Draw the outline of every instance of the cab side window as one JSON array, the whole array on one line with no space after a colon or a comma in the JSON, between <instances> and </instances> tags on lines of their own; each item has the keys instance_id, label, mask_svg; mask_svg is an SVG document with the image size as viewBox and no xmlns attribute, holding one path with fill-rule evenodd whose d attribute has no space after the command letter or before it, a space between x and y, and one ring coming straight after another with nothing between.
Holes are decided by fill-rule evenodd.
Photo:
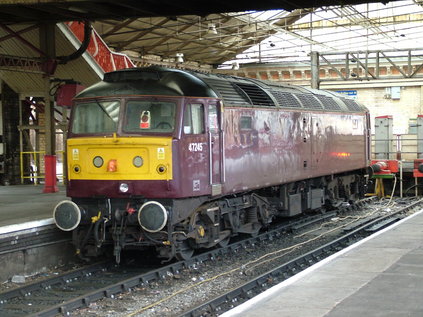
<instances>
[{"instance_id":1,"label":"cab side window","mask_svg":"<svg viewBox=\"0 0 423 317\"><path fill-rule=\"evenodd\" d=\"M210 132L214 133L218 133L219 128L218 121L217 109L215 104L211 105L209 105L208 114L208 119Z\"/></svg>"},{"instance_id":2,"label":"cab side window","mask_svg":"<svg viewBox=\"0 0 423 317\"><path fill-rule=\"evenodd\" d=\"M184 134L203 134L205 130L204 129L204 106L201 104L187 104L185 107L183 130Z\"/></svg>"}]
</instances>

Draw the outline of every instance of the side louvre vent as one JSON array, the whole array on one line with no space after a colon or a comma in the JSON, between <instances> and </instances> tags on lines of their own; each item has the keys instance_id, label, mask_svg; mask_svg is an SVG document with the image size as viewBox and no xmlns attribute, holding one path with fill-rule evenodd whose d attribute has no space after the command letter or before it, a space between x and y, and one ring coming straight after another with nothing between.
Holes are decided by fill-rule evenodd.
<instances>
[{"instance_id":1,"label":"side louvre vent","mask_svg":"<svg viewBox=\"0 0 423 317\"><path fill-rule=\"evenodd\" d=\"M251 104L247 97L242 92L240 93L230 82L211 78L203 77L202 80L207 84L216 92L220 94L225 104L240 105L247 104L245 103Z\"/></svg>"},{"instance_id":2,"label":"side louvre vent","mask_svg":"<svg viewBox=\"0 0 423 317\"><path fill-rule=\"evenodd\" d=\"M298 97L302 104L304 108L311 109L321 109L323 108L321 104L318 99L311 94L295 94L296 97Z\"/></svg>"},{"instance_id":3,"label":"side louvre vent","mask_svg":"<svg viewBox=\"0 0 423 317\"><path fill-rule=\"evenodd\" d=\"M292 93L290 93L274 90L270 90L270 92L276 100L281 107L300 108L302 108L302 106L298 99L294 97Z\"/></svg>"},{"instance_id":4,"label":"side louvre vent","mask_svg":"<svg viewBox=\"0 0 423 317\"><path fill-rule=\"evenodd\" d=\"M361 111L361 107L353 100L344 98L341 98L342 100L350 111Z\"/></svg>"},{"instance_id":5,"label":"side louvre vent","mask_svg":"<svg viewBox=\"0 0 423 317\"><path fill-rule=\"evenodd\" d=\"M259 87L255 85L248 84L242 83L233 83L234 86L237 87L243 91L248 97L253 105L264 106L275 106L274 102L273 101L266 92Z\"/></svg>"},{"instance_id":6,"label":"side louvre vent","mask_svg":"<svg viewBox=\"0 0 423 317\"><path fill-rule=\"evenodd\" d=\"M341 108L337 102L332 98L327 96L321 95L316 95L317 98L321 101L324 106L325 109L330 110L341 110Z\"/></svg>"}]
</instances>

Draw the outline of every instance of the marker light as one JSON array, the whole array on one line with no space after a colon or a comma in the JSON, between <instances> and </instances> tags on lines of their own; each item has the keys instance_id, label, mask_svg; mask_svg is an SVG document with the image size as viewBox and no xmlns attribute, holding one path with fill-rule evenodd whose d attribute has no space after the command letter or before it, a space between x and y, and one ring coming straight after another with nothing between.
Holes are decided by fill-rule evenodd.
<instances>
[{"instance_id":1,"label":"marker light","mask_svg":"<svg viewBox=\"0 0 423 317\"><path fill-rule=\"evenodd\" d=\"M74 166L72 167L74 172L76 173L80 173L81 172L81 168L78 164L74 164L76 165L72 165Z\"/></svg>"},{"instance_id":2,"label":"marker light","mask_svg":"<svg viewBox=\"0 0 423 317\"><path fill-rule=\"evenodd\" d=\"M156 170L159 174L163 174L165 173L167 169L166 166L165 166L161 164L157 166Z\"/></svg>"}]
</instances>

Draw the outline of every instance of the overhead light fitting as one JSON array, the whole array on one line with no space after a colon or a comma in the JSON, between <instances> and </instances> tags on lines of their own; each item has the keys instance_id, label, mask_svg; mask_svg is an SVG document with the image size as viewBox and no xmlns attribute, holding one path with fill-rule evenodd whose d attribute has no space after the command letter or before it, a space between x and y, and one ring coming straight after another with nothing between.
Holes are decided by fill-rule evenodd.
<instances>
[{"instance_id":1,"label":"overhead light fitting","mask_svg":"<svg viewBox=\"0 0 423 317\"><path fill-rule=\"evenodd\" d=\"M183 56L185 55L182 53L176 53L176 62L179 63L183 63L184 61Z\"/></svg>"},{"instance_id":2,"label":"overhead light fitting","mask_svg":"<svg viewBox=\"0 0 423 317\"><path fill-rule=\"evenodd\" d=\"M232 69L234 70L238 70L239 68L239 63L237 62L233 62L232 65Z\"/></svg>"},{"instance_id":3,"label":"overhead light fitting","mask_svg":"<svg viewBox=\"0 0 423 317\"><path fill-rule=\"evenodd\" d=\"M208 25L208 29L207 33L210 34L216 35L218 34L217 32L216 25L213 23L209 23Z\"/></svg>"}]
</instances>

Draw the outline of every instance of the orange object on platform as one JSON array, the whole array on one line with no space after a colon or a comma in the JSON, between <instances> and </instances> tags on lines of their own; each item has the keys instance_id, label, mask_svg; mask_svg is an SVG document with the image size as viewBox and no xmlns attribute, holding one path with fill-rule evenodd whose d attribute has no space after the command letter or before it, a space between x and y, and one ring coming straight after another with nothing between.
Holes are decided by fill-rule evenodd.
<instances>
[{"instance_id":1,"label":"orange object on platform","mask_svg":"<svg viewBox=\"0 0 423 317\"><path fill-rule=\"evenodd\" d=\"M418 178L423 177L423 159L416 159L414 160L413 177Z\"/></svg>"},{"instance_id":2,"label":"orange object on platform","mask_svg":"<svg viewBox=\"0 0 423 317\"><path fill-rule=\"evenodd\" d=\"M58 192L56 173L56 156L54 155L46 155L44 156L45 164L45 185L43 191L45 193L53 193Z\"/></svg>"},{"instance_id":3,"label":"orange object on platform","mask_svg":"<svg viewBox=\"0 0 423 317\"><path fill-rule=\"evenodd\" d=\"M375 175L390 174L399 172L399 164L398 160L384 160L380 159L382 160L372 160L371 162L371 166L375 165L379 165L381 167L381 171L375 172L374 173Z\"/></svg>"}]
</instances>

